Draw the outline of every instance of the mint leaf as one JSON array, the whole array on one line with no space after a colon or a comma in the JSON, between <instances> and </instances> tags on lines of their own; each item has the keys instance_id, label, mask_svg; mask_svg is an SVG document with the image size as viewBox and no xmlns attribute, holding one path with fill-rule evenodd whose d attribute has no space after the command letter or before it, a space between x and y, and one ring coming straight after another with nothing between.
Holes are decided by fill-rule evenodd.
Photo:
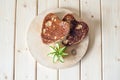
<instances>
[{"instance_id":1,"label":"mint leaf","mask_svg":"<svg viewBox=\"0 0 120 80\"><path fill-rule=\"evenodd\" d=\"M59 58L60 62L64 63L64 60L62 56L59 56Z\"/></svg>"},{"instance_id":2,"label":"mint leaf","mask_svg":"<svg viewBox=\"0 0 120 80\"><path fill-rule=\"evenodd\" d=\"M56 56L55 54L53 57L53 63L57 62L58 58L57 54Z\"/></svg>"},{"instance_id":3,"label":"mint leaf","mask_svg":"<svg viewBox=\"0 0 120 80\"><path fill-rule=\"evenodd\" d=\"M59 54L61 54L65 51L66 47L63 47L59 49Z\"/></svg>"},{"instance_id":4,"label":"mint leaf","mask_svg":"<svg viewBox=\"0 0 120 80\"><path fill-rule=\"evenodd\" d=\"M49 46L52 50L56 52L57 51L55 47Z\"/></svg>"},{"instance_id":5,"label":"mint leaf","mask_svg":"<svg viewBox=\"0 0 120 80\"><path fill-rule=\"evenodd\" d=\"M63 57L68 55L66 52L65 54L66 46L62 47L61 48L59 43L56 43L55 46L48 46L54 51L47 54L49 55L47 56L51 56L53 59L53 63L57 62L58 61L63 63L64 62L64 58Z\"/></svg>"},{"instance_id":6,"label":"mint leaf","mask_svg":"<svg viewBox=\"0 0 120 80\"><path fill-rule=\"evenodd\" d=\"M63 56L69 55L66 53L62 53Z\"/></svg>"}]
</instances>

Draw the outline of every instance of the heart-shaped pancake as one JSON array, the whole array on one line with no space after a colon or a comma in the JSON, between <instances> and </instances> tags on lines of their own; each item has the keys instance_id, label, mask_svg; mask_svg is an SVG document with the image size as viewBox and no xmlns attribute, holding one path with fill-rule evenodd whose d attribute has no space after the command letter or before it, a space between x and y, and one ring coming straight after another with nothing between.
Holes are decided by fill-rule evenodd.
<instances>
[{"instance_id":1,"label":"heart-shaped pancake","mask_svg":"<svg viewBox=\"0 0 120 80\"><path fill-rule=\"evenodd\" d=\"M50 13L46 15L43 21L42 28L41 36L42 38L43 43L48 44L55 42L59 40L61 40L66 36L68 35L70 28L70 27L69 23L66 22L59 19L59 17L53 13Z\"/></svg>"},{"instance_id":2,"label":"heart-shaped pancake","mask_svg":"<svg viewBox=\"0 0 120 80\"><path fill-rule=\"evenodd\" d=\"M72 14L68 14L63 17L63 21L65 21L69 23L70 25L70 31L65 40L62 41L63 45L68 46L72 46L70 45L76 44L82 41L86 36L89 30L88 26L85 22L81 21L77 21Z\"/></svg>"}]
</instances>

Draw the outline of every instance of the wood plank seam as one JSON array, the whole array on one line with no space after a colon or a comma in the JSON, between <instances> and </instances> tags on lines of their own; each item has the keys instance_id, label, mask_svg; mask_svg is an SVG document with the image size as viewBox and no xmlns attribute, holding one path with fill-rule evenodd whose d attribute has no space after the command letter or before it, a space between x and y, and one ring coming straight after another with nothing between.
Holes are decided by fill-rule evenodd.
<instances>
[{"instance_id":1,"label":"wood plank seam","mask_svg":"<svg viewBox=\"0 0 120 80\"><path fill-rule=\"evenodd\" d=\"M38 14L38 0L36 0L36 17Z\"/></svg>"},{"instance_id":2,"label":"wood plank seam","mask_svg":"<svg viewBox=\"0 0 120 80\"><path fill-rule=\"evenodd\" d=\"M16 49L15 51L16 43L16 19L17 15L16 17L17 11L17 0L15 0L15 10L14 15L15 13L14 20L14 48L13 61L13 80L15 80L15 53Z\"/></svg>"},{"instance_id":3,"label":"wood plank seam","mask_svg":"<svg viewBox=\"0 0 120 80\"><path fill-rule=\"evenodd\" d=\"M103 59L102 55L103 57L102 52L103 54L102 45L102 34L103 36L102 31L102 5L101 4L102 4L101 0L100 0L100 20L101 32L101 80L103 80Z\"/></svg>"},{"instance_id":4,"label":"wood plank seam","mask_svg":"<svg viewBox=\"0 0 120 80\"><path fill-rule=\"evenodd\" d=\"M81 0L79 0L79 16L81 19Z\"/></svg>"},{"instance_id":5,"label":"wood plank seam","mask_svg":"<svg viewBox=\"0 0 120 80\"><path fill-rule=\"evenodd\" d=\"M59 0L58 0L58 4L57 2L58 8L60 7L59 4Z\"/></svg>"},{"instance_id":6,"label":"wood plank seam","mask_svg":"<svg viewBox=\"0 0 120 80\"><path fill-rule=\"evenodd\" d=\"M37 61L35 61L35 80L37 80Z\"/></svg>"},{"instance_id":7,"label":"wood plank seam","mask_svg":"<svg viewBox=\"0 0 120 80\"><path fill-rule=\"evenodd\" d=\"M57 80L59 80L59 68L57 71Z\"/></svg>"},{"instance_id":8,"label":"wood plank seam","mask_svg":"<svg viewBox=\"0 0 120 80\"><path fill-rule=\"evenodd\" d=\"M35 80L37 80L37 61L35 61ZM38 16L38 0L36 0L36 16Z\"/></svg>"}]
</instances>

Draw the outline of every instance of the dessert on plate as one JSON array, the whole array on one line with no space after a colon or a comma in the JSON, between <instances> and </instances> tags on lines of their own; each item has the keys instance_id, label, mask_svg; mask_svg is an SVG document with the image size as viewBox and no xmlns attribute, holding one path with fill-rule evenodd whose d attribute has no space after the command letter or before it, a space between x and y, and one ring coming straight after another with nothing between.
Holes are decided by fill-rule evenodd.
<instances>
[{"instance_id":1,"label":"dessert on plate","mask_svg":"<svg viewBox=\"0 0 120 80\"><path fill-rule=\"evenodd\" d=\"M42 30L41 36L42 38L43 43L48 44L56 42L56 41L64 39L65 36L68 35L68 34L70 30L70 24L65 21L60 20L58 16L57 15L53 13L50 13L46 15L43 21Z\"/></svg>"},{"instance_id":2,"label":"dessert on plate","mask_svg":"<svg viewBox=\"0 0 120 80\"><path fill-rule=\"evenodd\" d=\"M87 34L89 29L87 24L85 22L81 21L77 21L73 15L72 14L68 14L64 16L62 20L68 22L70 25L70 31L65 40L64 39L62 43L66 46L69 46L79 43L85 38Z\"/></svg>"},{"instance_id":3,"label":"dessert on plate","mask_svg":"<svg viewBox=\"0 0 120 80\"><path fill-rule=\"evenodd\" d=\"M51 55L53 59L53 62L58 62L56 61L64 62L63 58L68 55L65 50L66 50L67 47L75 45L80 43L87 35L89 30L88 25L84 22L76 19L73 14L69 14L69 13L64 16L63 16L62 20L54 13L48 13L44 18L42 26L41 33L42 42L47 45L54 44L52 43L56 44L54 46L50 46L50 47L53 51L48 54L49 55ZM62 43L62 47L61 45Z\"/></svg>"}]
</instances>

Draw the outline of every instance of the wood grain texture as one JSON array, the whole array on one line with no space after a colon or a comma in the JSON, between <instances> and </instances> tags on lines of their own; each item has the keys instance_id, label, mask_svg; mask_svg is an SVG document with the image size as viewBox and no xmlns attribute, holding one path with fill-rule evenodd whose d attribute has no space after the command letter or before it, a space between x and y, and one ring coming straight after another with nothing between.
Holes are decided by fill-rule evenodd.
<instances>
[{"instance_id":1,"label":"wood grain texture","mask_svg":"<svg viewBox=\"0 0 120 80\"><path fill-rule=\"evenodd\" d=\"M119 43L120 39L120 0L113 0L115 1L111 0L109 3L109 0L103 0L101 1L102 13L102 39L103 45L102 43L103 47L102 45L103 55L103 80L120 80L120 75L119 77L120 71L120 47Z\"/></svg>"},{"instance_id":2,"label":"wood grain texture","mask_svg":"<svg viewBox=\"0 0 120 80\"><path fill-rule=\"evenodd\" d=\"M0 0L0 80L120 80L120 47L119 43L120 37L120 0L4 0ZM90 39L90 45L87 53L81 61L81 65L77 63L77 65L67 69L63 69L59 71L47 68L37 63L37 66L35 62L35 61L31 55L25 41L26 41L26 32L29 25L35 16L37 12L40 13L45 10L48 9L52 8L56 8L58 7L63 7L67 8L71 10L79 15L80 14L82 19L87 22L90 28L90 33L89 31ZM15 44L15 65L14 62L14 42ZM14 34L14 29L16 29L16 34ZM15 15L15 9L17 9L16 12L17 14ZM16 15L16 26L15 23L15 17ZM102 49L101 46L101 38L102 40ZM102 33L101 32L101 26L102 28ZM101 11L100 8L100 4L101 6ZM14 36L15 38L15 43L14 40ZM17 1L17 5L15 2ZM15 67L15 71L14 73L14 69ZM103 67L103 72L102 70Z\"/></svg>"},{"instance_id":3,"label":"wood grain texture","mask_svg":"<svg viewBox=\"0 0 120 80\"><path fill-rule=\"evenodd\" d=\"M59 7L58 6L58 0L38 0L38 14L48 9L55 8Z\"/></svg>"},{"instance_id":4,"label":"wood grain texture","mask_svg":"<svg viewBox=\"0 0 120 80\"><path fill-rule=\"evenodd\" d=\"M77 65L76 65L73 67L66 69L60 70L59 73L59 79L62 80L79 80L80 74L79 75L80 71L80 68L78 67L80 67L78 63ZM79 0L73 0L75 1L69 0L59 0L59 7L61 7L69 9L78 15L79 15Z\"/></svg>"},{"instance_id":5,"label":"wood grain texture","mask_svg":"<svg viewBox=\"0 0 120 80\"><path fill-rule=\"evenodd\" d=\"M88 51L84 58L81 61L81 80L101 80L101 76L102 78L101 73L101 28L100 13L100 0L81 0L81 18L85 21L86 21L88 25L90 30L89 31L89 36L90 38Z\"/></svg>"},{"instance_id":6,"label":"wood grain texture","mask_svg":"<svg viewBox=\"0 0 120 80\"><path fill-rule=\"evenodd\" d=\"M77 64L69 68L65 69L61 69L59 72L59 80L80 80L80 76L79 72L80 74L79 67L79 63L77 63Z\"/></svg>"},{"instance_id":7,"label":"wood grain texture","mask_svg":"<svg viewBox=\"0 0 120 80\"><path fill-rule=\"evenodd\" d=\"M35 62L30 53L29 54L29 50L26 43L26 37L27 29L29 26L31 22L35 16L36 12L36 0L17 0L17 10L16 14L17 12L16 17L17 15L16 20L16 40L15 55L15 80L35 80Z\"/></svg>"},{"instance_id":8,"label":"wood grain texture","mask_svg":"<svg viewBox=\"0 0 120 80\"><path fill-rule=\"evenodd\" d=\"M43 66L38 63L37 64L37 80L57 80L57 76L58 78L57 74L57 70L52 70L54 69L47 68ZM38 0L38 14L39 14L44 11L51 8L57 8L58 6L58 0Z\"/></svg>"},{"instance_id":9,"label":"wood grain texture","mask_svg":"<svg viewBox=\"0 0 120 80\"><path fill-rule=\"evenodd\" d=\"M13 66L14 62L13 64L14 60L13 62L14 58L13 60L14 56L14 16L15 10L14 12L15 8L14 9L15 5L15 0L9 0L10 1L8 4L8 0L4 0L0 0L0 80L7 80L5 79L10 80L14 79L13 78Z\"/></svg>"}]
</instances>

